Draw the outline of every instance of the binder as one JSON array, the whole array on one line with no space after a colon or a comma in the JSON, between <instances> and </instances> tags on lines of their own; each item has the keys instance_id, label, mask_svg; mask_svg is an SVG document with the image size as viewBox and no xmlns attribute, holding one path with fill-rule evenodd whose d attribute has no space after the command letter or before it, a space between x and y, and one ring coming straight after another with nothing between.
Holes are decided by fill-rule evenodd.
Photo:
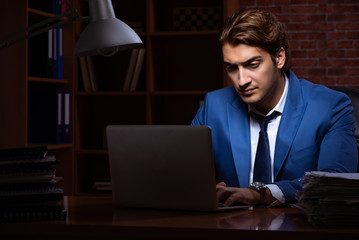
<instances>
[{"instance_id":1,"label":"binder","mask_svg":"<svg viewBox=\"0 0 359 240\"><path fill-rule=\"evenodd\" d=\"M49 77L48 74L47 68L48 62L48 55L49 57L48 50L49 39L48 32L46 31L32 38L28 39L28 76L37 77L45 77L43 78ZM35 24L38 23L38 20L30 19L29 20L29 25Z\"/></svg>"},{"instance_id":2,"label":"binder","mask_svg":"<svg viewBox=\"0 0 359 240\"><path fill-rule=\"evenodd\" d=\"M53 47L54 49L53 34L54 29L49 29L48 32L48 51L47 68L47 76L48 78L52 78L53 76L53 71L54 65L53 67L54 61L53 55L54 53Z\"/></svg>"},{"instance_id":3,"label":"binder","mask_svg":"<svg viewBox=\"0 0 359 240\"><path fill-rule=\"evenodd\" d=\"M53 28L53 58L54 62L53 67L52 78L57 78L58 72L58 63L57 65L58 59L58 32L56 27L54 30Z\"/></svg>"},{"instance_id":4,"label":"binder","mask_svg":"<svg viewBox=\"0 0 359 240\"><path fill-rule=\"evenodd\" d=\"M56 137L56 142L54 142L58 144L62 143L62 131L63 133L62 127L63 123L62 125L63 105L63 99L62 101L63 95L61 90L56 90L57 98L57 103L56 101L57 107L57 117L56 130L57 128Z\"/></svg>"},{"instance_id":5,"label":"binder","mask_svg":"<svg viewBox=\"0 0 359 240\"><path fill-rule=\"evenodd\" d=\"M62 0L52 0L52 13L56 14L60 14L62 9Z\"/></svg>"},{"instance_id":6,"label":"binder","mask_svg":"<svg viewBox=\"0 0 359 240\"><path fill-rule=\"evenodd\" d=\"M56 78L59 79L63 79L63 30L62 26L60 26L56 28L57 34L57 44L56 48L57 54L57 67Z\"/></svg>"},{"instance_id":7,"label":"binder","mask_svg":"<svg viewBox=\"0 0 359 240\"><path fill-rule=\"evenodd\" d=\"M70 91L68 90L63 90L63 101L62 108L63 114L62 112L63 117L62 128L62 134L63 140L62 138L62 143L70 143L70 135L71 137L70 130Z\"/></svg>"},{"instance_id":8,"label":"binder","mask_svg":"<svg viewBox=\"0 0 359 240\"><path fill-rule=\"evenodd\" d=\"M61 0L61 13L65 13L67 9L67 0Z\"/></svg>"},{"instance_id":9,"label":"binder","mask_svg":"<svg viewBox=\"0 0 359 240\"><path fill-rule=\"evenodd\" d=\"M39 87L39 88L29 90L28 115L28 144L58 144L62 143L62 131L63 133L62 124L62 94L61 90L53 89L48 89Z\"/></svg>"}]
</instances>

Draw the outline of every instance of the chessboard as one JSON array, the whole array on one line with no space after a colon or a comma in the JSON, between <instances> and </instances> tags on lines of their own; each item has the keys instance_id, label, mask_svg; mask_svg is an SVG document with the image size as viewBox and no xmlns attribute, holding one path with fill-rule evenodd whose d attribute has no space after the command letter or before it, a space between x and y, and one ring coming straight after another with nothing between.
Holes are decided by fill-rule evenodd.
<instances>
[{"instance_id":1,"label":"chessboard","mask_svg":"<svg viewBox=\"0 0 359 240\"><path fill-rule=\"evenodd\" d=\"M220 9L217 7L181 7L177 8L174 8L173 13L173 31L191 31L212 30L218 30L220 26L221 22L221 16Z\"/></svg>"}]
</instances>

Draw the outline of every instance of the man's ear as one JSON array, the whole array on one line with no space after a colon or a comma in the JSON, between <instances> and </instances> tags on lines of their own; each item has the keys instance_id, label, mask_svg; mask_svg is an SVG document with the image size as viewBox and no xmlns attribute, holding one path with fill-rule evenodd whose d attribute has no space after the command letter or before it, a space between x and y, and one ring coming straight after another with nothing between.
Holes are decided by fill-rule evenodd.
<instances>
[{"instance_id":1,"label":"man's ear","mask_svg":"<svg viewBox=\"0 0 359 240\"><path fill-rule=\"evenodd\" d=\"M284 67L286 60L286 56L285 51L283 47L281 47L278 52L276 58L276 64L278 65L276 65L278 69L282 69Z\"/></svg>"}]
</instances>

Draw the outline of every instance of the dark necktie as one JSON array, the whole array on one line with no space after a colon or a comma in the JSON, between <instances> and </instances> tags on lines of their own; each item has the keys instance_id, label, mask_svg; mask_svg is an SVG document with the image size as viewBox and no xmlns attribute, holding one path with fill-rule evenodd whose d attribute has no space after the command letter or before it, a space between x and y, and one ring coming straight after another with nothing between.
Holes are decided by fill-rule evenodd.
<instances>
[{"instance_id":1,"label":"dark necktie","mask_svg":"<svg viewBox=\"0 0 359 240\"><path fill-rule=\"evenodd\" d=\"M258 143L255 161L254 167L253 180L254 182L259 181L257 182L262 182L266 184L272 182L271 172L271 168L270 151L267 130L268 123L279 113L274 111L271 115L267 116L261 116L254 113L260 126L259 138Z\"/></svg>"}]
</instances>

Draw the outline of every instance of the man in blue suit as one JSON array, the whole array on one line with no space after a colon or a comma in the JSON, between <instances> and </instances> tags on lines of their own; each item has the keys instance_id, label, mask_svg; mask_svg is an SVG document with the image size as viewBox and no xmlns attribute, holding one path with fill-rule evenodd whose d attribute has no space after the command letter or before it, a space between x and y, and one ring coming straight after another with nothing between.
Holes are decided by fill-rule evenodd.
<instances>
[{"instance_id":1,"label":"man in blue suit","mask_svg":"<svg viewBox=\"0 0 359 240\"><path fill-rule=\"evenodd\" d=\"M191 125L207 125L211 127L217 176L217 195L220 202L227 206L237 202L254 205L262 204L273 206L295 202L295 192L301 189L301 179L307 171L356 172L358 161L358 154L355 135L353 109L350 100L346 95L298 78L290 69L288 54L288 47L283 26L274 15L260 10L252 9L235 14L226 21L220 38L225 66L229 77L233 81L233 86L207 93L204 103L193 120ZM267 129L267 145L270 164L264 170L270 174L270 182L254 182L254 175L258 144L260 128L257 115L270 116L273 112L275 117L269 121Z\"/></svg>"}]
</instances>

